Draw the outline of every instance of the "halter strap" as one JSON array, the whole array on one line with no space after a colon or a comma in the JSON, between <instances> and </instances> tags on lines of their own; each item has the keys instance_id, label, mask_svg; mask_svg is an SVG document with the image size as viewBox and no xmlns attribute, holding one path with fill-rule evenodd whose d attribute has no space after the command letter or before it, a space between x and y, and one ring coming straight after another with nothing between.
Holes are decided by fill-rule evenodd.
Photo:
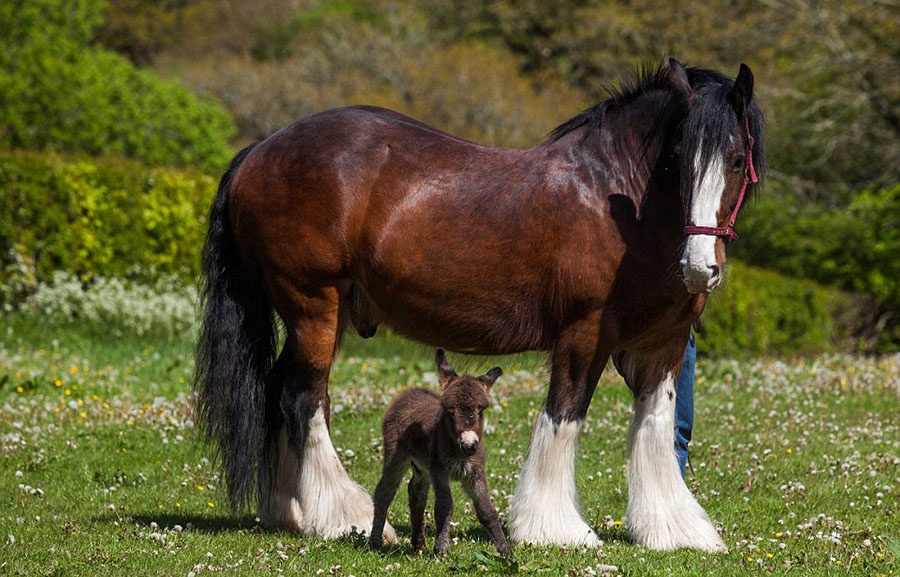
<instances>
[{"instance_id":1,"label":"halter strap","mask_svg":"<svg viewBox=\"0 0 900 577\"><path fill-rule=\"evenodd\" d=\"M738 234L733 230L737 215L745 196L746 191L750 182L757 183L758 179L753 162L752 151L752 147L755 141L750 132L749 125L749 118L745 114L745 126L747 138L746 155L747 161L747 165L745 169L743 182L737 203L731 215L727 226L723 228L702 226L688 225L684 227L683 231L685 235L705 235L720 236L725 238L725 242L730 242L738 240Z\"/></svg>"}]
</instances>

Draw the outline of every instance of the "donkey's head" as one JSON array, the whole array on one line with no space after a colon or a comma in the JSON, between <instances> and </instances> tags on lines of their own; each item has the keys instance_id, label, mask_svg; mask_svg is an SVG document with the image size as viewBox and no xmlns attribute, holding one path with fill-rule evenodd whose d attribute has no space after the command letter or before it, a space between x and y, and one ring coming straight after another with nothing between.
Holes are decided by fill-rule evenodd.
<instances>
[{"instance_id":1,"label":"donkey's head","mask_svg":"<svg viewBox=\"0 0 900 577\"><path fill-rule=\"evenodd\" d=\"M496 380L503 372L499 367L492 368L484 375L477 377L468 374L459 376L448 362L443 349L436 349L436 361L439 379L443 392L441 403L443 415L441 426L445 427L446 433L455 440L463 454L470 456L475 453L482 437L484 424L483 411L490 405L489 390Z\"/></svg>"},{"instance_id":2,"label":"donkey's head","mask_svg":"<svg viewBox=\"0 0 900 577\"><path fill-rule=\"evenodd\" d=\"M670 59L669 81L687 106L687 113L682 124L679 144L681 188L685 206L685 242L680 262L685 284L690 293L707 293L720 284L725 264L725 243L738 239L733 227L742 202L758 185L765 163L762 134L763 119L753 96L753 75L749 68L742 64L738 76L734 81L716 72L698 69L686 69L675 60Z\"/></svg>"}]
</instances>

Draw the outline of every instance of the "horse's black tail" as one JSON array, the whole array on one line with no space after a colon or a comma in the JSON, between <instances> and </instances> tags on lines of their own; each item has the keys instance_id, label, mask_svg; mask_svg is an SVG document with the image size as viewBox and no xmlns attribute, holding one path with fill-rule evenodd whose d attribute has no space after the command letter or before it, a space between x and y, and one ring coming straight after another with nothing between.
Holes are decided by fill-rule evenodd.
<instances>
[{"instance_id":1,"label":"horse's black tail","mask_svg":"<svg viewBox=\"0 0 900 577\"><path fill-rule=\"evenodd\" d=\"M210 212L209 227L202 258L202 295L203 311L202 326L196 354L196 369L193 386L198 398L198 417L206 439L219 459L226 483L228 501L232 508L240 511L251 504L256 483L256 469L264 439L264 380L273 360L276 348L276 329L273 311L259 275L242 263L229 217L228 199L234 175L254 144L236 154L222 178Z\"/></svg>"}]
</instances>

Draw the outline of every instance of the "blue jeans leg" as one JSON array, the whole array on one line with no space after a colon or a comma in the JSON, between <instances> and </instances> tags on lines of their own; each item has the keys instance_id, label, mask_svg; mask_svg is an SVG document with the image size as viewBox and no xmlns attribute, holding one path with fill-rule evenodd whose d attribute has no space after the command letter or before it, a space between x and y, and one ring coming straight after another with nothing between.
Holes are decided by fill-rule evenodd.
<instances>
[{"instance_id":1,"label":"blue jeans leg","mask_svg":"<svg viewBox=\"0 0 900 577\"><path fill-rule=\"evenodd\" d=\"M676 388L675 429L675 450L682 476L684 478L688 457L688 445L691 439L694 416L694 376L696 357L696 345L694 335L691 334L685 353Z\"/></svg>"}]
</instances>

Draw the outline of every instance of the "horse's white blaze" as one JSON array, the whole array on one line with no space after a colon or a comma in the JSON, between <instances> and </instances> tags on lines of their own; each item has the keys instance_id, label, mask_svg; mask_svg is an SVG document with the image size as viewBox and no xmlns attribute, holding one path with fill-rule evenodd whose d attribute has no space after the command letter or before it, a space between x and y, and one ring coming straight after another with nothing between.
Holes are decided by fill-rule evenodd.
<instances>
[{"instance_id":1,"label":"horse's white blaze","mask_svg":"<svg viewBox=\"0 0 900 577\"><path fill-rule=\"evenodd\" d=\"M684 281L690 293L705 292L715 287L720 277L714 277L714 269L717 265L715 248L717 237L710 235L688 235L686 240L681 260ZM717 213L719 212L725 187L724 163L721 154L716 154L712 159L695 191L693 191L690 209L691 224L698 226L718 227ZM695 173L699 174L703 168L699 165L700 151L695 154Z\"/></svg>"},{"instance_id":2,"label":"horse's white blaze","mask_svg":"<svg viewBox=\"0 0 900 577\"><path fill-rule=\"evenodd\" d=\"M512 541L542 544L599 546L599 539L581 516L575 480L574 464L581 421L563 421L556 427L546 412L542 412L536 423L527 459L520 474L519 483L510 508L510 536Z\"/></svg>"},{"instance_id":3,"label":"horse's white blaze","mask_svg":"<svg viewBox=\"0 0 900 577\"><path fill-rule=\"evenodd\" d=\"M634 413L629 433L629 458L627 469L629 492L626 521L635 542L656 550L669 550L681 548L693 548L711 551L726 551L725 545L703 509L694 498L682 479L674 450L675 380L670 372L654 392L635 396Z\"/></svg>"},{"instance_id":4,"label":"horse's white blaze","mask_svg":"<svg viewBox=\"0 0 900 577\"><path fill-rule=\"evenodd\" d=\"M366 490L352 480L342 465L330 439L323 409L319 406L310 421L301 463L289 447L286 434L283 429L278 438L278 469L273 493L265 490L261 500L260 517L269 525L302 531L307 534L327 538L336 538L351 532L353 528L360 532L367 533L371 531L374 510L372 501ZM387 522L384 529L384 542L396 542L396 533Z\"/></svg>"},{"instance_id":5,"label":"horse's white blaze","mask_svg":"<svg viewBox=\"0 0 900 577\"><path fill-rule=\"evenodd\" d=\"M478 435L475 431L467 430L462 433L460 439L462 445L470 447L476 444L479 439Z\"/></svg>"}]
</instances>

